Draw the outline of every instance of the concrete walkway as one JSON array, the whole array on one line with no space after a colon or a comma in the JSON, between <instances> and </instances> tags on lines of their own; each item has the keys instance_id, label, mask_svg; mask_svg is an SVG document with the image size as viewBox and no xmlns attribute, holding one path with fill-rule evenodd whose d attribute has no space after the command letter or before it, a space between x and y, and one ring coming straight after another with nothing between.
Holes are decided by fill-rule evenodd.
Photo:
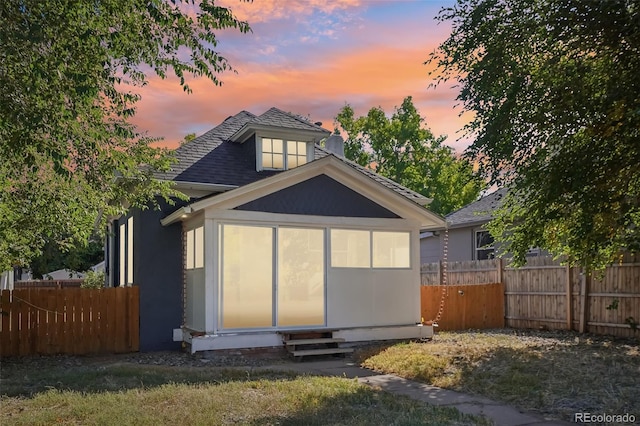
<instances>
[{"instance_id":1,"label":"concrete walkway","mask_svg":"<svg viewBox=\"0 0 640 426\"><path fill-rule=\"evenodd\" d=\"M554 420L549 420L534 414L522 412L510 406L483 397L469 395L424 384L389 374L380 374L361 367L354 363L348 358L343 359L319 360L307 360L302 362L281 364L258 368L263 369L289 371L304 374L333 376L351 378L357 378L360 383L384 390L391 393L404 395L413 399L439 406L446 406L453 407L464 413L484 416L489 419L497 426L534 426L569 425L570 423Z\"/></svg>"}]
</instances>

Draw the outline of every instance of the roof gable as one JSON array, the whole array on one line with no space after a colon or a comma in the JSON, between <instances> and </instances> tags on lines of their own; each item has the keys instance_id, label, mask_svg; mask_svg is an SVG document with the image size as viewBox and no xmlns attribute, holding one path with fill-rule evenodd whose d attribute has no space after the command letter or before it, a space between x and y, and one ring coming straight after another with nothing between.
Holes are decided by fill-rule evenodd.
<instances>
[{"instance_id":1,"label":"roof gable","mask_svg":"<svg viewBox=\"0 0 640 426\"><path fill-rule=\"evenodd\" d=\"M398 216L402 218L416 221L422 229L442 229L445 225L444 219L396 191L370 178L348 164L332 155L328 156L301 166L226 192L205 198L195 202L184 209L180 209L163 219L162 223L166 225L179 220L184 212L191 213L210 208L224 210L230 210L317 176L324 174Z\"/></svg>"},{"instance_id":2,"label":"roof gable","mask_svg":"<svg viewBox=\"0 0 640 426\"><path fill-rule=\"evenodd\" d=\"M236 207L236 210L256 211L273 213L327 216L383 218L399 218L399 216L325 174L324 173Z\"/></svg>"}]
</instances>

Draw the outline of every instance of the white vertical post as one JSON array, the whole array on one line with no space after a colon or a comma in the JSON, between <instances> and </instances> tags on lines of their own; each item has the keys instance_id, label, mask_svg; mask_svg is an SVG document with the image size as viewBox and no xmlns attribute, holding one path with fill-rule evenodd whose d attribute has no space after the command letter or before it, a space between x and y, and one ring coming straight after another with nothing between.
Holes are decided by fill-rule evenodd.
<instances>
[{"instance_id":1,"label":"white vertical post","mask_svg":"<svg viewBox=\"0 0 640 426\"><path fill-rule=\"evenodd\" d=\"M218 237L217 223L212 219L205 219L204 224L204 255L205 277L204 305L205 325L205 330L207 334L215 334L217 330L218 304L217 296L218 280L218 267L217 262L219 254L217 241Z\"/></svg>"}]
</instances>

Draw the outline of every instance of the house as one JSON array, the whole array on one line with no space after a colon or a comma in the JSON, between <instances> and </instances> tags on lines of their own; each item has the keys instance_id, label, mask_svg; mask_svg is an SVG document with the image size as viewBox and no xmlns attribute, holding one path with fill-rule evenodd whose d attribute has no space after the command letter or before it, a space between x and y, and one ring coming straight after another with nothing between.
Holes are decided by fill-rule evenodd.
<instances>
[{"instance_id":1,"label":"house","mask_svg":"<svg viewBox=\"0 0 640 426\"><path fill-rule=\"evenodd\" d=\"M494 243L494 238L486 228L486 224L494 217L495 210L499 208L504 197L507 193L507 189L500 189L479 199L446 216L446 222L448 227L447 258L448 262L493 259L500 250ZM444 259L445 237L444 229L424 231L420 234L421 263L433 263ZM527 257L544 256L550 254L544 250L539 248L532 248L527 252Z\"/></svg>"},{"instance_id":2,"label":"house","mask_svg":"<svg viewBox=\"0 0 640 426\"><path fill-rule=\"evenodd\" d=\"M493 218L493 213L500 205L501 201L506 194L506 189L500 189L447 215L446 220L448 228L447 261L485 260L495 256L494 238L484 226ZM440 230L422 232L420 237L421 263L439 262L443 258L445 239L444 229Z\"/></svg>"},{"instance_id":3,"label":"house","mask_svg":"<svg viewBox=\"0 0 640 426\"><path fill-rule=\"evenodd\" d=\"M426 337L431 328L415 326L420 322L420 230L443 228L444 220L424 207L430 200L344 158L342 139L317 124L273 107L259 116L243 111L226 119L223 123L176 150L177 163L172 171L156 176L171 182L191 199L172 206L162 203L160 210L135 210L111 222L106 269L110 286L138 285L140 292L140 347L142 351L178 348L180 344L189 344L192 351L281 346L283 331L325 331L348 342Z\"/></svg>"}]
</instances>

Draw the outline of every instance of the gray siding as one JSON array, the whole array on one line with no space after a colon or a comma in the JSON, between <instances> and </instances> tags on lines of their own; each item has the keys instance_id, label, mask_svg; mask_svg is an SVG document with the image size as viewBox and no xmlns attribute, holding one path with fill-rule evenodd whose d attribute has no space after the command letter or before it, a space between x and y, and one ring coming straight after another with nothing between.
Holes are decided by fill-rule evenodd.
<instances>
[{"instance_id":1,"label":"gray siding","mask_svg":"<svg viewBox=\"0 0 640 426\"><path fill-rule=\"evenodd\" d=\"M473 236L473 228L457 228L449 230L448 257L448 261L465 261L473 259L473 249L474 245ZM444 236L441 235L442 244L444 244Z\"/></svg>"},{"instance_id":2,"label":"gray siding","mask_svg":"<svg viewBox=\"0 0 640 426\"><path fill-rule=\"evenodd\" d=\"M321 175L237 207L236 210L242 210L289 214L352 217L385 218L400 218L396 214L354 191L326 175Z\"/></svg>"},{"instance_id":3,"label":"gray siding","mask_svg":"<svg viewBox=\"0 0 640 426\"><path fill-rule=\"evenodd\" d=\"M436 236L421 238L420 243L420 252L421 264L438 262L442 257L442 249L440 239L440 237Z\"/></svg>"},{"instance_id":4,"label":"gray siding","mask_svg":"<svg viewBox=\"0 0 640 426\"><path fill-rule=\"evenodd\" d=\"M182 264L182 223L177 223L163 228L159 220L167 214L162 211L149 209L134 211L134 282L140 289L140 351L173 350L180 350L180 342L173 342L173 329L181 327L182 322L182 291L183 287ZM168 213L176 207L164 207Z\"/></svg>"}]
</instances>

